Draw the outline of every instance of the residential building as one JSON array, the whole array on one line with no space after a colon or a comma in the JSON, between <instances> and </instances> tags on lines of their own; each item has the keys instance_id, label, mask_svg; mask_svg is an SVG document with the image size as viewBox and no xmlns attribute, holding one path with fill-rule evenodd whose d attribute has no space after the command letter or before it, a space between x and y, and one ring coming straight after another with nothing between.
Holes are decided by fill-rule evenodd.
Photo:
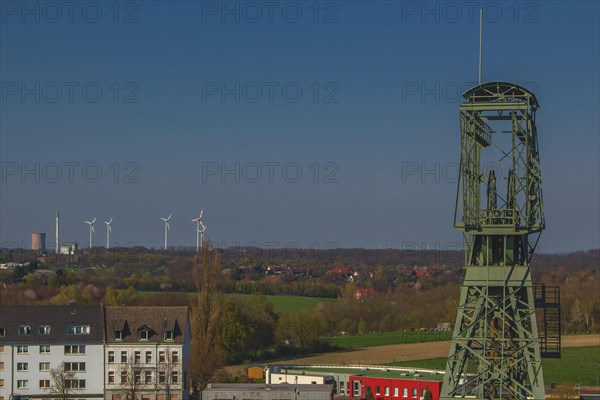
<instances>
[{"instance_id":1,"label":"residential building","mask_svg":"<svg viewBox=\"0 0 600 400\"><path fill-rule=\"evenodd\" d=\"M129 398L134 392L139 400L187 400L189 392L190 338L191 334L187 307L147 306L149 307L105 307L105 316L104 381L106 382L104 399L109 400L119 400Z\"/></svg>"},{"instance_id":2,"label":"residential building","mask_svg":"<svg viewBox=\"0 0 600 400\"><path fill-rule=\"evenodd\" d=\"M62 378L64 384L70 388L70 392L79 399L103 398L104 382L100 378L103 374L104 321L102 305L71 305L62 306L2 306L0 310L0 400L16 400L51 396L56 383L51 371L64 371Z\"/></svg>"}]
</instances>

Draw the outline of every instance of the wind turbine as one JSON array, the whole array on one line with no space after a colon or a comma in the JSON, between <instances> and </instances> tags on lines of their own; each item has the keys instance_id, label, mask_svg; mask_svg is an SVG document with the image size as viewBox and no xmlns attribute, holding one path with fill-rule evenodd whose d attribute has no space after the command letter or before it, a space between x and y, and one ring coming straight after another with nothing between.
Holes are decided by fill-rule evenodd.
<instances>
[{"instance_id":1,"label":"wind turbine","mask_svg":"<svg viewBox=\"0 0 600 400\"><path fill-rule=\"evenodd\" d=\"M168 230L170 230L169 221L171 219L172 215L171 213L167 218L160 218L165 222L164 241L164 249L167 250L168 240Z\"/></svg>"},{"instance_id":2,"label":"wind turbine","mask_svg":"<svg viewBox=\"0 0 600 400\"><path fill-rule=\"evenodd\" d=\"M112 216L109 220L104 222L107 226L106 233L107 236L106 241L106 248L109 249L110 247L110 234L112 231L111 225L113 218Z\"/></svg>"},{"instance_id":3,"label":"wind turbine","mask_svg":"<svg viewBox=\"0 0 600 400\"><path fill-rule=\"evenodd\" d=\"M94 227L93 225L95 222L97 218L98 217L94 217L92 221L84 221L85 223L89 225L89 248L91 249L92 247Z\"/></svg>"},{"instance_id":4,"label":"wind turbine","mask_svg":"<svg viewBox=\"0 0 600 400\"><path fill-rule=\"evenodd\" d=\"M203 213L203 209L202 209L198 218L192 219L192 222L196 222L196 233L197 239L196 248L197 252L201 249L203 240L203 234L206 229L206 225L203 224L202 219Z\"/></svg>"}]
</instances>

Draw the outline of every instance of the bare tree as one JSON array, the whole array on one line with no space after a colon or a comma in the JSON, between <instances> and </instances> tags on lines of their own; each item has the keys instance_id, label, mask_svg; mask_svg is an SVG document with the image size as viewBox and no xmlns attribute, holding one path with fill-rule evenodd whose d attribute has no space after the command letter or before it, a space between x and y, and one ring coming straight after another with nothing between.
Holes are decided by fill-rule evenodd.
<instances>
[{"instance_id":1,"label":"bare tree","mask_svg":"<svg viewBox=\"0 0 600 400\"><path fill-rule=\"evenodd\" d=\"M174 390L175 390L182 385L179 366L181 361L174 359L170 350L165 349L165 357L164 362L159 362L157 370L157 388L165 393L165 400L171 400Z\"/></svg>"},{"instance_id":2,"label":"bare tree","mask_svg":"<svg viewBox=\"0 0 600 400\"><path fill-rule=\"evenodd\" d=\"M120 370L121 374L121 384L126 400L138 400L138 396L143 384L142 381L142 375L143 369L141 365L134 360L133 356L130 356L128 360L127 364L122 365Z\"/></svg>"},{"instance_id":3,"label":"bare tree","mask_svg":"<svg viewBox=\"0 0 600 400\"><path fill-rule=\"evenodd\" d=\"M221 295L219 290L218 283L222 265L219 254L215 251L210 249L210 242L203 243L200 265L195 259L194 264L194 278L198 291L198 299L197 308L193 310L192 325L193 332L192 351L193 356L191 365L192 381L192 388L196 394L205 388L214 372L223 365L223 358L219 348L219 339L218 332L220 316Z\"/></svg>"},{"instance_id":4,"label":"bare tree","mask_svg":"<svg viewBox=\"0 0 600 400\"><path fill-rule=\"evenodd\" d=\"M50 371L52 382L50 392L55 399L64 400L68 399L79 388L73 387L75 385L73 384L75 375L74 372L65 370L64 363L59 367L55 368Z\"/></svg>"}]
</instances>

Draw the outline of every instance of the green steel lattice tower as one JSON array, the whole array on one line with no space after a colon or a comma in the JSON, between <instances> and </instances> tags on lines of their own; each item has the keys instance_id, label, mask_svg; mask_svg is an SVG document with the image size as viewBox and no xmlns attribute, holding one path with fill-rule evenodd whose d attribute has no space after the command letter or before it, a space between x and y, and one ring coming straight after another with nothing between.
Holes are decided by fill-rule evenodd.
<instances>
[{"instance_id":1,"label":"green steel lattice tower","mask_svg":"<svg viewBox=\"0 0 600 400\"><path fill-rule=\"evenodd\" d=\"M489 82L477 86L464 93L465 100L460 106L461 150L460 172L455 215L455 228L463 232L465 241L465 277L461 290L457 316L440 399L447 400L462 397L481 399L545 399L540 343L556 345L538 337L535 312L537 299L531 278L530 261L544 225L540 167L535 116L538 105L535 95L521 86L506 82Z\"/></svg>"}]
</instances>

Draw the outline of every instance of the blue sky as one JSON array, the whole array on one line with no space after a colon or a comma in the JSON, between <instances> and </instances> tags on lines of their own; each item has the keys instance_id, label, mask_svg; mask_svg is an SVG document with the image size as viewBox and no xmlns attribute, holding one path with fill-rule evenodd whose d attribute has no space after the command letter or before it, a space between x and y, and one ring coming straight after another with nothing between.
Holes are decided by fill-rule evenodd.
<instances>
[{"instance_id":1,"label":"blue sky","mask_svg":"<svg viewBox=\"0 0 600 400\"><path fill-rule=\"evenodd\" d=\"M160 247L164 238L161 218L173 213L169 241L171 245L193 245L196 237L191 219L204 207L208 234L217 244L293 244L303 247L380 247L407 247L452 248L462 237L452 227L456 189L453 170L459 158L458 93L477 81L478 29L477 11L464 2L343 1L339 2L195 2L191 1L79 2L71 9L60 3L2 1L0 36L1 109L0 114L2 176L0 242L30 246L30 232L45 231L53 243L55 210L61 210L61 240L87 242L88 232L83 220L98 216L94 241L103 244L106 230L100 222L114 216L112 243ZM536 91L541 107L537 115L547 229L539 245L543 252L597 248L600 242L599 187L599 47L599 2L549 2L481 2L485 12L483 66L483 81L515 81Z\"/></svg>"}]
</instances>

